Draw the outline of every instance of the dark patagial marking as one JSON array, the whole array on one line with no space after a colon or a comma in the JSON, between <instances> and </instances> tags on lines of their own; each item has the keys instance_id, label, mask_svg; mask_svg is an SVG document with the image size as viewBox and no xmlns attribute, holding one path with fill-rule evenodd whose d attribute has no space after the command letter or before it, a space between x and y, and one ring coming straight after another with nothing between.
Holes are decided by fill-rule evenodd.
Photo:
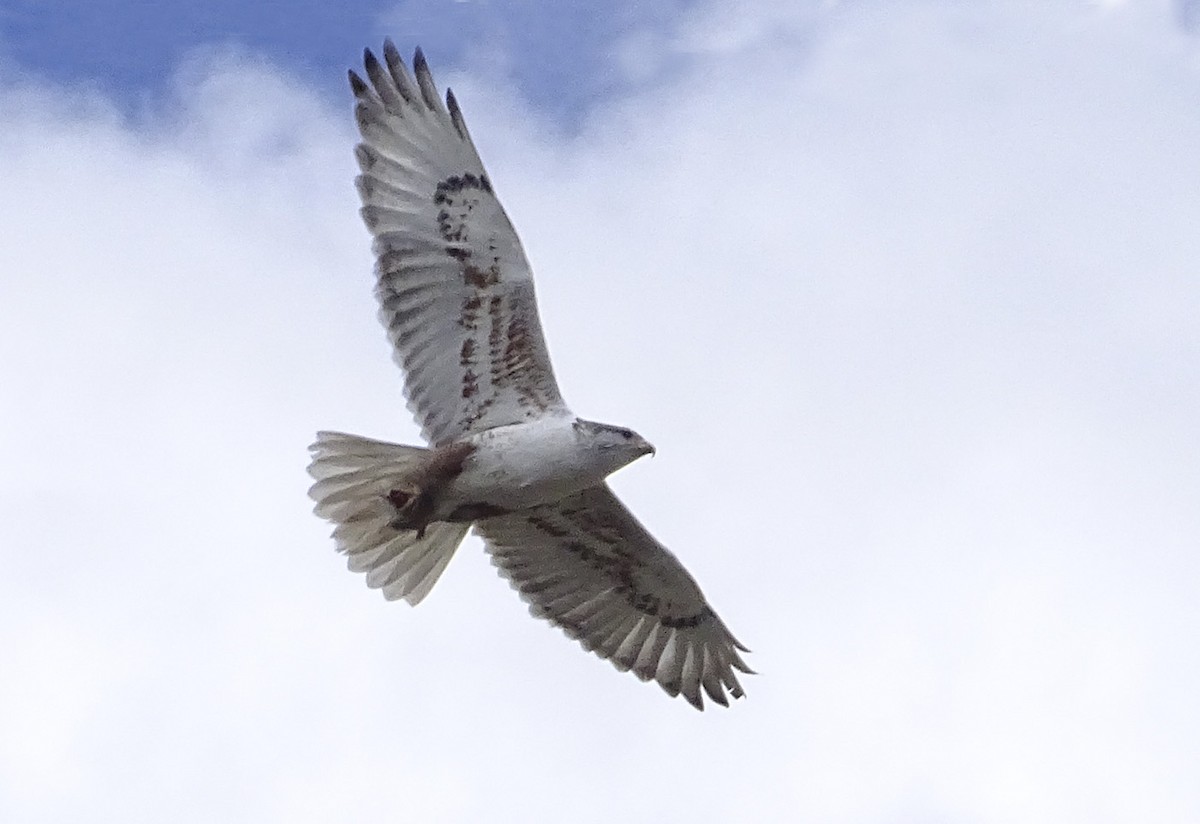
<instances>
[{"instance_id":1,"label":"dark patagial marking","mask_svg":"<svg viewBox=\"0 0 1200 824\"><path fill-rule=\"evenodd\" d=\"M617 514L602 508L582 508L572 512L573 522L582 532L603 542L617 545L625 539L624 522Z\"/></svg>"},{"instance_id":2,"label":"dark patagial marking","mask_svg":"<svg viewBox=\"0 0 1200 824\"><path fill-rule=\"evenodd\" d=\"M713 614L711 608L705 606L701 612L682 616L671 616L672 604L651 593L640 591L634 579L635 561L625 553L619 543L609 543L603 551L578 540L567 540L562 542L563 547L589 567L619 582L614 591L626 600L637 611L657 619L663 626L674 629L693 628L708 620ZM541 531L561 539L570 534L540 518L528 518L529 522Z\"/></svg>"},{"instance_id":3,"label":"dark patagial marking","mask_svg":"<svg viewBox=\"0 0 1200 824\"><path fill-rule=\"evenodd\" d=\"M547 519L537 516L531 516L526 519L528 523L543 533L556 538L565 538L570 534L569 530L557 526Z\"/></svg>"}]
</instances>

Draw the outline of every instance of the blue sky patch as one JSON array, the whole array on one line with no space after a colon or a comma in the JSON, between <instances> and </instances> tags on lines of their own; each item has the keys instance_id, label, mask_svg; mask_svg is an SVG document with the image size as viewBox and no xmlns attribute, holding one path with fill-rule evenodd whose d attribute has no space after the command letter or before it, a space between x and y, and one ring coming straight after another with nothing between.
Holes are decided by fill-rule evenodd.
<instances>
[{"instance_id":1,"label":"blue sky patch","mask_svg":"<svg viewBox=\"0 0 1200 824\"><path fill-rule=\"evenodd\" d=\"M175 67L192 50L208 46L231 46L257 53L328 94L341 94L345 69L358 64L363 46L378 47L384 36L391 36L406 55L419 43L443 74L452 65L503 71L537 107L569 123L595 101L622 89L622 76L612 65L612 48L627 35L665 29L696 1L676 0L652 4L623 0L607 3L520 0L511 3L420 0L390 5L371 2L311 0L247 3L242 0L183 0L167 3L150 0L58 0L52 4L31 0L12 0L0 14L0 52L19 69L59 82L85 82L126 105L161 92Z\"/></svg>"}]
</instances>

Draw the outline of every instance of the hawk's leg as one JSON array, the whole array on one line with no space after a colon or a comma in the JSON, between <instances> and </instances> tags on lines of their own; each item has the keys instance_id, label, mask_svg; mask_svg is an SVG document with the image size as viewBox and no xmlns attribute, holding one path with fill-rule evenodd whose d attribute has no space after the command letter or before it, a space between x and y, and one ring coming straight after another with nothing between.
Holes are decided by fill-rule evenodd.
<instances>
[{"instance_id":1,"label":"hawk's leg","mask_svg":"<svg viewBox=\"0 0 1200 824\"><path fill-rule=\"evenodd\" d=\"M418 486L409 484L391 491L385 496L395 509L395 514L390 523L391 527L398 530L416 530L418 539L423 537L433 509L432 494Z\"/></svg>"}]
</instances>

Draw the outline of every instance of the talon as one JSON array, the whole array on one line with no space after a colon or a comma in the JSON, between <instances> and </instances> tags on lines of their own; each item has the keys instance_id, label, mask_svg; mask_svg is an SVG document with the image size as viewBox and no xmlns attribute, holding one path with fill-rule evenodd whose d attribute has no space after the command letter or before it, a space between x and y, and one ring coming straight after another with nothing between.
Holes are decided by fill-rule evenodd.
<instances>
[{"instance_id":1,"label":"talon","mask_svg":"<svg viewBox=\"0 0 1200 824\"><path fill-rule=\"evenodd\" d=\"M420 494L420 491L415 489L392 489L386 496L388 500L397 510L398 514L412 507Z\"/></svg>"},{"instance_id":2,"label":"talon","mask_svg":"<svg viewBox=\"0 0 1200 824\"><path fill-rule=\"evenodd\" d=\"M423 538L427 527L432 503L429 495L419 487L408 486L389 491L385 497L395 509L395 514L389 525L395 530L417 530L417 538Z\"/></svg>"}]
</instances>

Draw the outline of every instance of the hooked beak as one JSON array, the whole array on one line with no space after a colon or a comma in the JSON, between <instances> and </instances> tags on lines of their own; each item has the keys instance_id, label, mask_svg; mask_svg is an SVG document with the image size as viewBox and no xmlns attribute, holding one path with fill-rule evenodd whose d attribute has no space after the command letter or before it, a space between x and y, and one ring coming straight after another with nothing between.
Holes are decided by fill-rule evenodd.
<instances>
[{"instance_id":1,"label":"hooked beak","mask_svg":"<svg viewBox=\"0 0 1200 824\"><path fill-rule=\"evenodd\" d=\"M643 441L641 448L641 454L648 454L652 457L656 454L656 450L654 446L648 442Z\"/></svg>"}]
</instances>

